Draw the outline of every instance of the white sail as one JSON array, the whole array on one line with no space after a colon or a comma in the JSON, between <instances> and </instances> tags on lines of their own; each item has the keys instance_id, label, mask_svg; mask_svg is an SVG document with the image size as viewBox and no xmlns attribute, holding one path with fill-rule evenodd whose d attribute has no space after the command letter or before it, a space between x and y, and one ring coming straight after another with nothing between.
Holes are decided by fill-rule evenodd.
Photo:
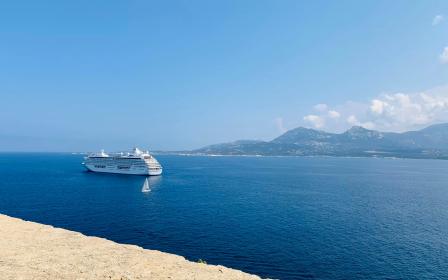
<instances>
[{"instance_id":1,"label":"white sail","mask_svg":"<svg viewBox=\"0 0 448 280\"><path fill-rule=\"evenodd\" d=\"M145 192L150 192L150 189L148 179L146 178L142 187L142 190L140 191Z\"/></svg>"}]
</instances>

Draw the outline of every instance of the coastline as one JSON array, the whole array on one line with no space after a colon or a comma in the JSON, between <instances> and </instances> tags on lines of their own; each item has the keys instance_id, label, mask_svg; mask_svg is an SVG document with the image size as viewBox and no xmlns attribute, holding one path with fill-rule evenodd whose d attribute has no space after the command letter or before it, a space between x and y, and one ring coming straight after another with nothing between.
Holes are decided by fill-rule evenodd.
<instances>
[{"instance_id":1,"label":"coastline","mask_svg":"<svg viewBox=\"0 0 448 280\"><path fill-rule=\"evenodd\" d=\"M133 245L121 244L102 238L87 236L80 233L33 222L23 220L0 214L0 267L0 274L3 279L199 279L261 279L260 277L237 270L218 265L210 265L188 261L183 257L154 250L149 250Z\"/></svg>"},{"instance_id":2,"label":"coastline","mask_svg":"<svg viewBox=\"0 0 448 280\"><path fill-rule=\"evenodd\" d=\"M407 157L385 156L356 156L340 155L342 156L334 155L264 155L258 154L256 155L246 154L196 154L174 153L153 153L156 155L169 156L192 157L239 157L262 158L333 158L356 159L375 159L398 160L431 160L444 161L448 160L448 158L443 158Z\"/></svg>"}]
</instances>

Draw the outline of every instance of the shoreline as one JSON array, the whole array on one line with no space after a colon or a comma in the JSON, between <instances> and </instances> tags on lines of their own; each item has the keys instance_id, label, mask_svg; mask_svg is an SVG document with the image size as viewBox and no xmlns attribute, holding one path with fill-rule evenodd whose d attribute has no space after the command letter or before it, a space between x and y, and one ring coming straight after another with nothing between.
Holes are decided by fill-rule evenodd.
<instances>
[{"instance_id":1,"label":"shoreline","mask_svg":"<svg viewBox=\"0 0 448 280\"><path fill-rule=\"evenodd\" d=\"M184 153L168 152L156 151L151 154L159 156L168 156L191 157L240 157L263 158L328 158L365 159L376 159L399 160L427 160L448 161L448 157L414 157L392 156L384 156L385 153L381 152L377 152L383 155L360 156L338 155L318 155L320 154L312 155L274 155L252 154L206 154ZM74 155L78 156L83 155L88 155L88 152L52 151L0 151L0 155L3 154L43 154L66 155Z\"/></svg>"},{"instance_id":2,"label":"shoreline","mask_svg":"<svg viewBox=\"0 0 448 280\"><path fill-rule=\"evenodd\" d=\"M166 156L193 157L240 157L263 158L332 158L355 159L375 159L398 160L428 160L447 161L448 158L428 158L420 157L422 158L414 157L406 157L384 156L352 156L320 155L252 155L246 154L248 155L240 154L242 155L236 154L189 154L177 153L179 154L173 153L154 153L154 155L161 156L159 155Z\"/></svg>"},{"instance_id":3,"label":"shoreline","mask_svg":"<svg viewBox=\"0 0 448 280\"><path fill-rule=\"evenodd\" d=\"M152 279L242 279L261 279L260 277L222 266L191 262L180 256L154 250L144 249L135 245L121 244L103 238L87 236L80 233L20 219L0 214L0 267L0 274L3 279Z\"/></svg>"}]
</instances>

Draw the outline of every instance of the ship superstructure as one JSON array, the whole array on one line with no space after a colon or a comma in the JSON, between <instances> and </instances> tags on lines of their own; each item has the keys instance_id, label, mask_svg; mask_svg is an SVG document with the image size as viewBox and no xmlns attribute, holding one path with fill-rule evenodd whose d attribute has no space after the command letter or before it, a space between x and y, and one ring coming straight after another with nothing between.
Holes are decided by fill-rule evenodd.
<instances>
[{"instance_id":1,"label":"ship superstructure","mask_svg":"<svg viewBox=\"0 0 448 280\"><path fill-rule=\"evenodd\" d=\"M110 173L153 176L154 175L161 175L162 171L162 167L155 157L151 155L148 151L142 151L135 147L131 152L123 153L107 153L103 150L100 152L91 154L85 157L84 166L90 171L97 172Z\"/></svg>"}]
</instances>

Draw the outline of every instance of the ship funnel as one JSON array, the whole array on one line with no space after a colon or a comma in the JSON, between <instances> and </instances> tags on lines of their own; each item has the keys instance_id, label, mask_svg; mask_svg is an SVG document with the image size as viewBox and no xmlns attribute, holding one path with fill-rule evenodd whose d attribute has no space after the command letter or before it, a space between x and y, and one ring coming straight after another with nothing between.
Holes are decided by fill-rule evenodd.
<instances>
[{"instance_id":1,"label":"ship funnel","mask_svg":"<svg viewBox=\"0 0 448 280\"><path fill-rule=\"evenodd\" d=\"M133 153L134 155L138 155L142 154L142 151L136 147L133 149Z\"/></svg>"}]
</instances>

